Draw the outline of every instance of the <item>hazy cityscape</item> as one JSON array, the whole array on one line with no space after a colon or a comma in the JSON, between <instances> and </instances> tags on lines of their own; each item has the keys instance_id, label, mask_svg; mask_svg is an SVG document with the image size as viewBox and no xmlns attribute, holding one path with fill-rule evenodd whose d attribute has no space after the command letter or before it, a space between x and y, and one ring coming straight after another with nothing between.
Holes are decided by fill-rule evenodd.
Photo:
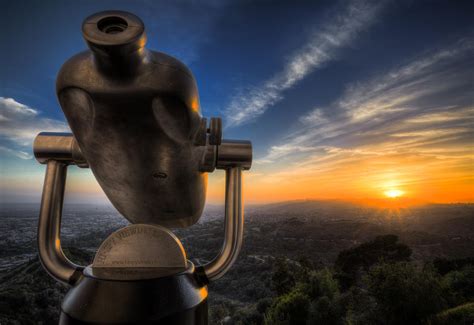
<instances>
[{"instance_id":1,"label":"hazy cityscape","mask_svg":"<svg viewBox=\"0 0 474 325\"><path fill-rule=\"evenodd\" d=\"M223 279L210 284L211 319L231 321L234 314L252 307L261 300L274 296L271 283L276 261L283 258L289 263L297 263L302 258L307 259L316 270L331 267L340 252L371 240L380 235L393 234L412 249L411 260L420 266L436 258L459 259L474 257L474 204L429 205L399 209L378 208L337 201L295 201L282 203L247 207L246 212L244 247L236 264ZM9 295L19 292L19 286L25 290L32 290L27 295L36 296L51 286L57 288L49 305L41 307L40 302L33 302L34 306L26 311L24 317L34 323L57 317L61 298L66 289L50 280L38 263L36 255L36 233L38 205L30 204L2 205L0 231L0 299L0 324L22 324L21 316L17 322L2 306L8 303ZM109 234L128 223L112 207L97 205L67 205L64 210L62 232L63 244L67 254L83 263L90 262L96 249ZM182 241L189 258L197 264L201 264L213 257L219 250L223 236L223 207L209 205L199 223L187 229L176 229L175 232ZM48 280L38 286L37 277ZM35 272L24 271L34 266ZM30 285L27 281L34 281L36 285Z\"/></svg>"}]
</instances>

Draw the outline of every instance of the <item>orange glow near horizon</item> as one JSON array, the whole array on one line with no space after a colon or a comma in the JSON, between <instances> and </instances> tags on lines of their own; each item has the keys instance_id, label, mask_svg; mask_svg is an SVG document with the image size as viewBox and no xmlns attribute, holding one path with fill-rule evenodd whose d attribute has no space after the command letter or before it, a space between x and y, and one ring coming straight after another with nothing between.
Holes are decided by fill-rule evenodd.
<instances>
[{"instance_id":1,"label":"orange glow near horizon","mask_svg":"<svg viewBox=\"0 0 474 325\"><path fill-rule=\"evenodd\" d=\"M474 202L474 169L471 158L449 159L434 159L415 154L411 155L393 154L370 156L358 156L351 154L339 154L324 160L317 157L311 157L305 163L289 164L261 164L257 162L250 171L245 173L244 196L247 204L297 200L342 200L380 206L408 206L426 203L445 203ZM212 175L209 182L208 202L223 202L224 177Z\"/></svg>"},{"instance_id":2,"label":"orange glow near horizon","mask_svg":"<svg viewBox=\"0 0 474 325\"><path fill-rule=\"evenodd\" d=\"M474 203L474 176L471 158L447 160L422 158L418 155L387 155L363 157L340 153L328 158L311 157L305 161L292 164L284 162L267 164L256 161L250 171L244 172L244 198L246 204L262 204L275 202L301 200L339 200L371 205L379 207L409 206L427 203ZM90 170L71 167L67 181L66 200L80 198L82 203L96 200L106 200L105 196ZM2 186L18 193L29 191L40 195L44 177L42 167L35 173L5 179ZM224 171L217 171L209 175L207 198L208 204L224 204Z\"/></svg>"},{"instance_id":3,"label":"orange glow near horizon","mask_svg":"<svg viewBox=\"0 0 474 325\"><path fill-rule=\"evenodd\" d=\"M381 172L374 171L369 174L364 168L355 166L348 170L335 170L330 173L309 173L305 170L270 173L261 172L257 165L254 170L245 173L244 196L247 204L255 204L299 200L341 200L381 207L410 206L428 203L474 203L474 187L472 178L462 177L442 179L441 177L428 177L431 175L421 175L403 178L396 182L388 181L384 184L381 180L384 176ZM209 180L208 201L212 203L222 203L224 198L224 180L222 176L213 175Z\"/></svg>"}]
</instances>

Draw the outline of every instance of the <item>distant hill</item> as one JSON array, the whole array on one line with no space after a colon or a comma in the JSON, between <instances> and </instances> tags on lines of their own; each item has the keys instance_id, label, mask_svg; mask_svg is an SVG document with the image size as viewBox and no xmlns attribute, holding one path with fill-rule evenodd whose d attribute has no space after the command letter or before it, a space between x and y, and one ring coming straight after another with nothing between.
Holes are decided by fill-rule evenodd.
<instances>
[{"instance_id":1,"label":"distant hill","mask_svg":"<svg viewBox=\"0 0 474 325\"><path fill-rule=\"evenodd\" d=\"M282 217L297 216L309 219L315 218L319 220L360 220L379 221L384 223L388 221L392 222L397 221L401 223L425 224L426 222L433 223L444 221L448 219L465 218L474 217L474 204L468 203L438 204L426 204L407 207L401 207L397 208L396 206L382 207L345 201L335 200L296 200L276 203L246 206L246 212L248 217L256 217L260 216L277 218Z\"/></svg>"},{"instance_id":2,"label":"distant hill","mask_svg":"<svg viewBox=\"0 0 474 325\"><path fill-rule=\"evenodd\" d=\"M314 213L323 214L328 212L335 213L346 213L360 208L360 206L353 203L336 200L297 200L295 201L289 201L259 205L249 205L247 208L248 212L266 214L282 215L295 214L316 214Z\"/></svg>"}]
</instances>

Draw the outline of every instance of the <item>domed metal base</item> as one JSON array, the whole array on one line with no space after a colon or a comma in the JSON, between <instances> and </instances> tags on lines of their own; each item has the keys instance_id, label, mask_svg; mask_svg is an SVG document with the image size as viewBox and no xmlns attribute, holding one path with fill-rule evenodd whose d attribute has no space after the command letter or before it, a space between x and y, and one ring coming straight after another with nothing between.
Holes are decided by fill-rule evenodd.
<instances>
[{"instance_id":1,"label":"domed metal base","mask_svg":"<svg viewBox=\"0 0 474 325\"><path fill-rule=\"evenodd\" d=\"M61 306L60 324L208 324L208 311L207 300L208 292L206 284L199 278L191 262L188 262L189 267L186 271L169 276L138 280L105 280L93 276L91 268L87 267L84 271L84 277L68 292Z\"/></svg>"}]
</instances>

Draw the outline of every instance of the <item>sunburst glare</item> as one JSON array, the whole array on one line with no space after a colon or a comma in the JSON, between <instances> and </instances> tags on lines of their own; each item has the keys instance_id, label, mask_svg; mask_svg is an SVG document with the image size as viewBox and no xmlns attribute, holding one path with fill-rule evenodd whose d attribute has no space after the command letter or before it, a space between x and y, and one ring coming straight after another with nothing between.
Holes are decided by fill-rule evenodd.
<instances>
[{"instance_id":1,"label":"sunburst glare","mask_svg":"<svg viewBox=\"0 0 474 325\"><path fill-rule=\"evenodd\" d=\"M391 189L384 192L385 196L391 198L397 198L402 196L406 193L404 191L397 189Z\"/></svg>"}]
</instances>

